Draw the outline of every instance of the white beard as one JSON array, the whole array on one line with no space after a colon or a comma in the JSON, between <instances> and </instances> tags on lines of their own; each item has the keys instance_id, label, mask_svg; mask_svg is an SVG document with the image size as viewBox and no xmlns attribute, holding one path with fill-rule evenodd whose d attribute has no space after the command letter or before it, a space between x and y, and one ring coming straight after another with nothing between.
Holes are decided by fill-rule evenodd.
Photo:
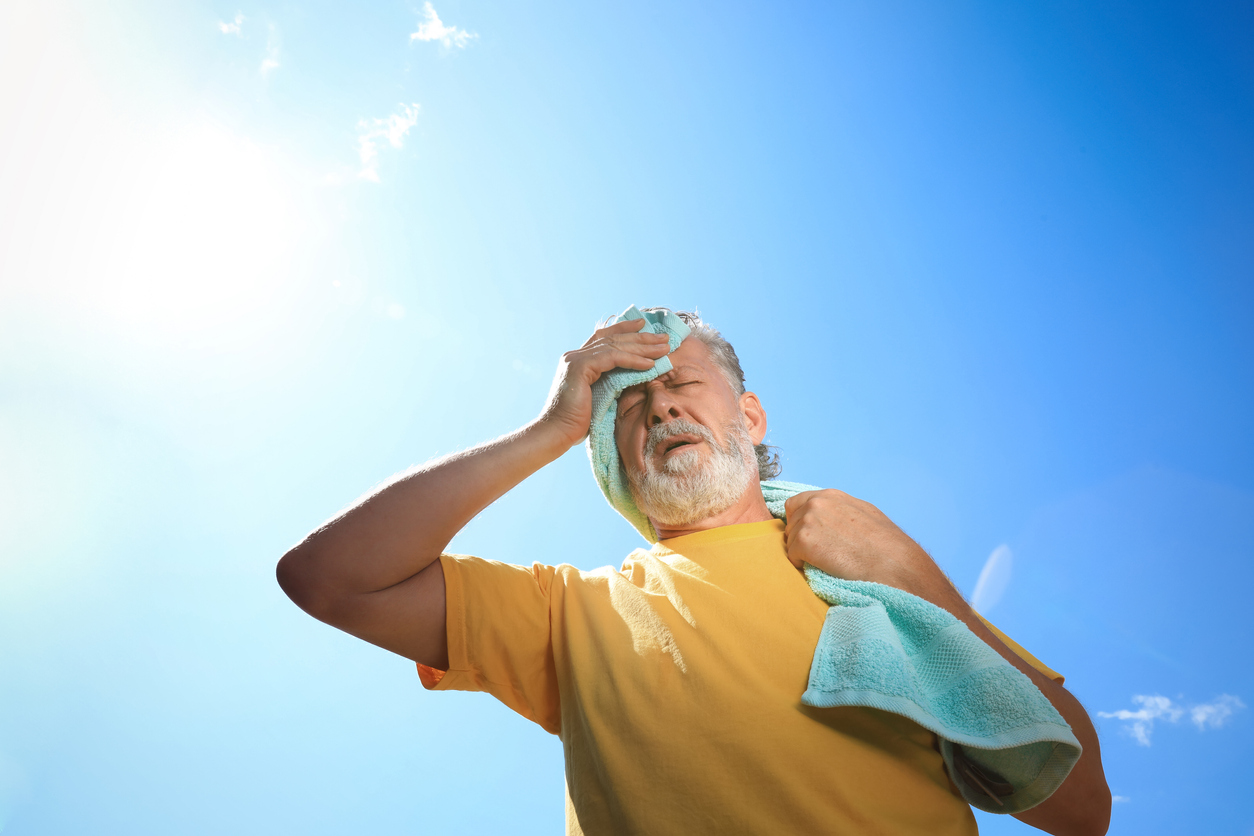
<instances>
[{"instance_id":1,"label":"white beard","mask_svg":"<svg viewBox=\"0 0 1254 836\"><path fill-rule=\"evenodd\" d=\"M758 477L758 468L753 444L742 418L726 429L726 447L719 446L710 430L699 424L679 419L655 426L649 430L645 448L644 473L627 473L631 493L639 509L656 522L669 527L682 528L709 518L728 509L742 497L750 482ZM666 439L677 434L690 434L700 436L709 445L710 455L704 462L698 449L685 450L667 457L659 470L652 452Z\"/></svg>"}]
</instances>

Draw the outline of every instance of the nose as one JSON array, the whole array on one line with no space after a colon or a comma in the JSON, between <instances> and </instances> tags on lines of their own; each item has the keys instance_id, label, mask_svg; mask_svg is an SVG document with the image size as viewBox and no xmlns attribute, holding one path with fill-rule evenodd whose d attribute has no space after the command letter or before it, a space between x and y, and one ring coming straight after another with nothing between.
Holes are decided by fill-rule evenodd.
<instances>
[{"instance_id":1,"label":"nose","mask_svg":"<svg viewBox=\"0 0 1254 836\"><path fill-rule=\"evenodd\" d=\"M660 386L649 391L647 423L650 428L681 417L681 413L677 404L665 387Z\"/></svg>"}]
</instances>

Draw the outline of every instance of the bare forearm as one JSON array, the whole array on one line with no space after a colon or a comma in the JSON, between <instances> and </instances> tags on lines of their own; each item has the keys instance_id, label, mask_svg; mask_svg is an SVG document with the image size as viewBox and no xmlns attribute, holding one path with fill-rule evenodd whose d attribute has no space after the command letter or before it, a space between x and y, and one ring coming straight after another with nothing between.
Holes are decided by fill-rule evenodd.
<instances>
[{"instance_id":1,"label":"bare forearm","mask_svg":"<svg viewBox=\"0 0 1254 836\"><path fill-rule=\"evenodd\" d=\"M303 585L307 596L364 594L389 588L415 575L435 561L451 539L480 511L532 474L561 455L570 446L538 421L520 430L484 445L409 470L319 528L285 555L278 570L290 595Z\"/></svg>"}]
</instances>

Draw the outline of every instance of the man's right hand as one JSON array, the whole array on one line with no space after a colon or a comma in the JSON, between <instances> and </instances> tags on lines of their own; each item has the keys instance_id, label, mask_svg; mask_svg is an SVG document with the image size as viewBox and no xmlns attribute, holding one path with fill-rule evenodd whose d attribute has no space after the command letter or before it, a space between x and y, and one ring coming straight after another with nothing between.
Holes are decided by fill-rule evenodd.
<instances>
[{"instance_id":1,"label":"man's right hand","mask_svg":"<svg viewBox=\"0 0 1254 836\"><path fill-rule=\"evenodd\" d=\"M596 330L581 348L567 352L562 356L546 404L536 424L556 434L564 444L563 451L580 442L588 434L591 420L592 385L601 375L615 368L650 370L657 360L669 353L668 335L640 332L645 321L641 319L619 322Z\"/></svg>"}]
</instances>

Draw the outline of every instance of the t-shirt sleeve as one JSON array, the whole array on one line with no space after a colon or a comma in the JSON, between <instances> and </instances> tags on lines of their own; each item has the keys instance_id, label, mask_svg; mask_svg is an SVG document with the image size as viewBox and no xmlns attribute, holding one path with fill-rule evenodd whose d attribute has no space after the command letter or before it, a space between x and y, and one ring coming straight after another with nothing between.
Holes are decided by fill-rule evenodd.
<instances>
[{"instance_id":1,"label":"t-shirt sleeve","mask_svg":"<svg viewBox=\"0 0 1254 836\"><path fill-rule=\"evenodd\" d=\"M977 612L976 615L985 626L1017 655L1043 674L1062 685L1065 680L1064 676L1050 668L1010 638Z\"/></svg>"},{"instance_id":2,"label":"t-shirt sleeve","mask_svg":"<svg viewBox=\"0 0 1254 836\"><path fill-rule=\"evenodd\" d=\"M554 734L560 733L560 703L551 636L550 604L552 584L561 582L555 568L536 564L530 568L467 556L443 554L440 558L445 580L447 636L450 669L446 672L418 664L418 672L423 685L430 690L482 691L494 696L510 708Z\"/></svg>"}]
</instances>

